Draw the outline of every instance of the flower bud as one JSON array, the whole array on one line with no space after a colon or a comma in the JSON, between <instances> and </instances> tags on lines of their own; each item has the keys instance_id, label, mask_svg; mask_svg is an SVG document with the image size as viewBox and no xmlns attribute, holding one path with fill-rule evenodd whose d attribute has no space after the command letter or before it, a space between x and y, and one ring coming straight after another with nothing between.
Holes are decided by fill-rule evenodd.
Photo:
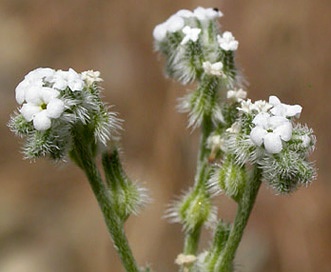
<instances>
[{"instance_id":1,"label":"flower bud","mask_svg":"<svg viewBox=\"0 0 331 272\"><path fill-rule=\"evenodd\" d=\"M202 189L198 189L189 191L178 201L176 201L168 211L166 216L170 218L172 222L177 222L183 224L185 230L189 231L199 227L206 223L210 223L215 222L216 218L216 214L215 209L212 205L211 200L209 194Z\"/></svg>"},{"instance_id":2,"label":"flower bud","mask_svg":"<svg viewBox=\"0 0 331 272\"><path fill-rule=\"evenodd\" d=\"M263 170L262 176L265 181L273 188L279 193L288 193L292 192L296 189L301 185L307 185L316 178L316 170L313 164L309 162L304 158L300 157L299 154L292 151L285 151L276 155L268 156L259 161L259 165Z\"/></svg>"},{"instance_id":3,"label":"flower bud","mask_svg":"<svg viewBox=\"0 0 331 272\"><path fill-rule=\"evenodd\" d=\"M137 215L141 209L143 207L149 202L149 198L147 194L147 190L141 187L137 184L132 182L128 177L122 167L117 148L112 150L108 152L104 152L102 158L102 162L105 173L106 180L111 196L112 204L119 217L124 221L132 214Z\"/></svg>"},{"instance_id":4,"label":"flower bud","mask_svg":"<svg viewBox=\"0 0 331 272\"><path fill-rule=\"evenodd\" d=\"M235 159L233 155L227 155L221 165L215 169L215 171L209 182L210 188L211 188L211 192L215 193L224 192L227 196L231 197L236 200L240 199L241 196L246 184L247 178L245 167L240 165L236 164Z\"/></svg>"}]
</instances>

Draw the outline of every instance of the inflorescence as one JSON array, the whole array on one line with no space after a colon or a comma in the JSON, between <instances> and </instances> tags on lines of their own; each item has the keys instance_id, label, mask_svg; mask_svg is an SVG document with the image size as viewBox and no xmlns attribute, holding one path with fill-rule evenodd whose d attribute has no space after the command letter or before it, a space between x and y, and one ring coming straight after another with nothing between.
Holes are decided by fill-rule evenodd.
<instances>
[{"instance_id":1,"label":"inflorescence","mask_svg":"<svg viewBox=\"0 0 331 272\"><path fill-rule=\"evenodd\" d=\"M114 139L116 135L116 131L119 127L119 121L116 117L115 113L109 111L109 106L102 102L100 96L100 82L103 82L98 71L86 71L82 73L78 73L72 69L65 71L48 68L37 68L26 75L16 88L16 100L20 106L17 111L11 118L9 125L10 129L17 135L25 139L25 144L23 148L23 152L26 157L31 159L43 156L48 156L55 159L61 159L67 155L71 148L73 131L80 127L84 127L86 134L93 134L95 146L105 146L110 139Z\"/></svg>"}]
</instances>

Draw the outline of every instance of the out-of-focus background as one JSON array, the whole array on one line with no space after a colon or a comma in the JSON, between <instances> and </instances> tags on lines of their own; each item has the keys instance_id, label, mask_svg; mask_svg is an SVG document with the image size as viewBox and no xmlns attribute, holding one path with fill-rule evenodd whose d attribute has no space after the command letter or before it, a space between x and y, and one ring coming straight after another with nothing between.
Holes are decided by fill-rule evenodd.
<instances>
[{"instance_id":1,"label":"out-of-focus background","mask_svg":"<svg viewBox=\"0 0 331 272\"><path fill-rule=\"evenodd\" d=\"M240 43L236 58L250 84L248 90L251 99L267 99L270 94L275 94L288 104L300 103L303 107L301 122L315 128L319 144L311 160L317 160L318 178L309 188L303 188L289 196L275 196L270 188L263 185L237 256L238 271L249 272L331 272L331 169L330 165L331 113L330 101L331 71L331 19L331 0L209 1L158 1L150 0L130 1L74 0L70 1L24 0L0 0L0 258L0 272L58 272L123 271L112 246L95 200L83 174L72 164L55 165L48 160L24 161L19 151L21 142L11 134L6 126L10 114L17 107L14 97L14 90L25 74L36 67L48 67L67 70L70 66L79 72L90 69L101 71L104 82L104 99L109 102L125 121L122 142L124 164L131 177L142 182L149 189L154 201L139 217L131 217L125 226L134 252L140 265L150 263L155 270L162 272L176 271L174 260L182 247L181 226L167 223L162 217L167 204L192 182L195 167L197 135L186 129L186 116L175 112L176 98L185 94L187 88L163 77L162 60L153 52L152 29L181 8L193 9L200 5L220 8L225 15L221 21L224 30L231 30ZM219 202L219 214L231 221L236 206L224 199ZM207 231L203 237L207 242Z\"/></svg>"}]
</instances>

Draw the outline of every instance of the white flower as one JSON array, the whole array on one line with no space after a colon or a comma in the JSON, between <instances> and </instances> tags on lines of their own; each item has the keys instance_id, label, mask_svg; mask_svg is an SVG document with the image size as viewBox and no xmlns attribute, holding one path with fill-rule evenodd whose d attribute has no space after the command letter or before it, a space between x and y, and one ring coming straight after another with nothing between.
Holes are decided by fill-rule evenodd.
<instances>
[{"instance_id":1,"label":"white flower","mask_svg":"<svg viewBox=\"0 0 331 272\"><path fill-rule=\"evenodd\" d=\"M41 81L44 79L47 81L51 81L49 80L54 76L55 72L55 70L50 68L38 68L34 70L29 72L24 78L32 82Z\"/></svg>"},{"instance_id":2,"label":"white flower","mask_svg":"<svg viewBox=\"0 0 331 272\"><path fill-rule=\"evenodd\" d=\"M164 40L166 38L167 32L167 27L165 22L160 24L159 24L154 28L153 32L153 36L155 40L160 42Z\"/></svg>"},{"instance_id":3,"label":"white flower","mask_svg":"<svg viewBox=\"0 0 331 272\"><path fill-rule=\"evenodd\" d=\"M241 106L237 108L239 111L249 114L251 114L255 109L254 105L251 101L251 99L249 99L241 101Z\"/></svg>"},{"instance_id":4,"label":"white flower","mask_svg":"<svg viewBox=\"0 0 331 272\"><path fill-rule=\"evenodd\" d=\"M248 100L242 100L241 103L241 107L238 107L237 109L242 112L249 114L256 113L264 113L268 112L271 107L272 109L272 105L267 102L263 100L259 100L253 103L252 103L250 99L246 99Z\"/></svg>"},{"instance_id":5,"label":"white flower","mask_svg":"<svg viewBox=\"0 0 331 272\"><path fill-rule=\"evenodd\" d=\"M180 30L184 27L185 23L183 18L182 17L175 14L176 15L172 15L166 22L167 31L171 33L172 33L176 32Z\"/></svg>"},{"instance_id":6,"label":"white flower","mask_svg":"<svg viewBox=\"0 0 331 272\"><path fill-rule=\"evenodd\" d=\"M153 31L153 36L156 41L161 42L166 38L168 32L171 33L177 32L183 28L185 24L184 17L184 10L178 14L176 14L171 16L164 22L156 26Z\"/></svg>"},{"instance_id":7,"label":"white flower","mask_svg":"<svg viewBox=\"0 0 331 272\"><path fill-rule=\"evenodd\" d=\"M229 90L227 93L227 99L228 99L234 102L240 102L247 98L247 92L240 88L241 89L235 90Z\"/></svg>"},{"instance_id":8,"label":"white flower","mask_svg":"<svg viewBox=\"0 0 331 272\"><path fill-rule=\"evenodd\" d=\"M192 28L188 26L185 26L182 30L182 31L185 35L185 36L182 41L181 44L182 45L186 44L187 42L191 40L191 41L196 42L198 40L201 29L197 28Z\"/></svg>"},{"instance_id":9,"label":"white flower","mask_svg":"<svg viewBox=\"0 0 331 272\"><path fill-rule=\"evenodd\" d=\"M223 75L223 64L222 62L218 62L214 63L213 64L208 61L204 62L203 62L202 66L204 70L205 73L209 75L214 75L219 76Z\"/></svg>"},{"instance_id":10,"label":"white flower","mask_svg":"<svg viewBox=\"0 0 331 272\"><path fill-rule=\"evenodd\" d=\"M60 90L64 90L68 87L73 91L81 91L84 87L84 82L80 74L79 74L71 68L67 71L64 71L60 70L56 71L56 72L53 79L52 79L51 83L54 83L53 88Z\"/></svg>"},{"instance_id":11,"label":"white flower","mask_svg":"<svg viewBox=\"0 0 331 272\"><path fill-rule=\"evenodd\" d=\"M207 8L197 7L193 12L193 13L198 20L202 21L206 20L210 20L218 18L223 16L223 13L217 9L215 8Z\"/></svg>"},{"instance_id":12,"label":"white flower","mask_svg":"<svg viewBox=\"0 0 331 272\"><path fill-rule=\"evenodd\" d=\"M43 86L44 85L44 81L51 80L54 75L55 71L53 69L49 68L38 68L28 73L24 78L24 80L19 83L15 90L15 97L18 104L22 104L25 100L25 94L27 89L32 88L39 88Z\"/></svg>"},{"instance_id":13,"label":"white flower","mask_svg":"<svg viewBox=\"0 0 331 272\"><path fill-rule=\"evenodd\" d=\"M260 146L263 144L265 149L268 153L275 154L281 152L282 148L282 141L286 142L290 140L292 136L292 125L288 119L284 117L280 116L271 116L267 113L260 113L253 119L253 123L255 126L251 131L250 138L255 145Z\"/></svg>"},{"instance_id":14,"label":"white flower","mask_svg":"<svg viewBox=\"0 0 331 272\"><path fill-rule=\"evenodd\" d=\"M290 117L294 117L299 118L302 110L302 107L299 105L289 105L282 103L281 102L276 96L270 96L269 98L269 102L273 107L270 112L274 115L277 116Z\"/></svg>"},{"instance_id":15,"label":"white flower","mask_svg":"<svg viewBox=\"0 0 331 272\"><path fill-rule=\"evenodd\" d=\"M222 36L218 35L217 34L217 38L219 45L223 50L228 51L233 51L237 50L239 43L234 37L231 32L227 31L225 32L224 32Z\"/></svg>"},{"instance_id":16,"label":"white flower","mask_svg":"<svg viewBox=\"0 0 331 272\"><path fill-rule=\"evenodd\" d=\"M39 88L31 88L26 91L26 99L27 103L24 103L20 111L22 115L28 122L33 121L34 128L41 131L49 129L51 126L51 119L59 118L65 109L63 101L57 98L59 95L59 91L48 87L43 87Z\"/></svg>"},{"instance_id":17,"label":"white flower","mask_svg":"<svg viewBox=\"0 0 331 272\"><path fill-rule=\"evenodd\" d=\"M193 12L189 10L186 9L183 9L179 10L176 14L176 15L181 17L184 18L190 18L195 16Z\"/></svg>"},{"instance_id":18,"label":"white flower","mask_svg":"<svg viewBox=\"0 0 331 272\"><path fill-rule=\"evenodd\" d=\"M266 101L264 100L257 100L259 101L255 101L254 106L255 109L254 110L258 113L268 112L272 107L272 105Z\"/></svg>"},{"instance_id":19,"label":"white flower","mask_svg":"<svg viewBox=\"0 0 331 272\"><path fill-rule=\"evenodd\" d=\"M96 82L102 82L103 80L100 76L100 72L98 71L89 70L87 71L82 72L82 80L84 80L87 84L89 86Z\"/></svg>"}]
</instances>

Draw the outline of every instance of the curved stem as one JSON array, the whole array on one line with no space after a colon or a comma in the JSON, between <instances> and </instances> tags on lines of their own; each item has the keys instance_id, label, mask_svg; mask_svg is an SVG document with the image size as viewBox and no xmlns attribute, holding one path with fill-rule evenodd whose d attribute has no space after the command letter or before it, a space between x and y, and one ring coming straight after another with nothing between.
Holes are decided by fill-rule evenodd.
<instances>
[{"instance_id":1,"label":"curved stem","mask_svg":"<svg viewBox=\"0 0 331 272\"><path fill-rule=\"evenodd\" d=\"M107 188L102 179L93 157L86 146L84 146L79 137L79 135L75 136L74 148L72 151L75 161L82 169L85 173L103 214L107 227L113 241L114 246L118 253L124 267L127 272L139 272L139 269L134 258L124 231L124 226L122 221L113 208L111 199L108 192Z\"/></svg>"},{"instance_id":2,"label":"curved stem","mask_svg":"<svg viewBox=\"0 0 331 272\"><path fill-rule=\"evenodd\" d=\"M214 271L224 272L228 272L232 271L232 265L235 254L243 235L244 230L246 226L251 212L253 207L261 184L261 170L257 167L255 167L253 175L249 182L247 184L245 190L241 199L238 205L238 208L236 216L227 241Z\"/></svg>"}]
</instances>

